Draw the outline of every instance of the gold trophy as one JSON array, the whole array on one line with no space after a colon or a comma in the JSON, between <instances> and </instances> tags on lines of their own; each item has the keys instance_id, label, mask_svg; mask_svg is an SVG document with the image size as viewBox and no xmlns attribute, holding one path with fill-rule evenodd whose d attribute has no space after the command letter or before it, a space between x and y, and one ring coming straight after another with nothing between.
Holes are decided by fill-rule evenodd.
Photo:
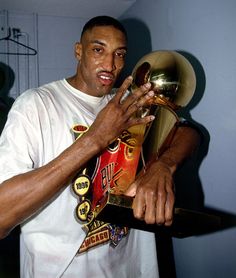
<instances>
[{"instance_id":1,"label":"gold trophy","mask_svg":"<svg viewBox=\"0 0 236 278\"><path fill-rule=\"evenodd\" d=\"M131 128L118 139L124 144L125 153L124 157L126 165L129 161L132 165L132 169L127 168L120 177L116 172L113 177L115 181L105 192L104 196L98 200L93 208L93 214L92 218L100 221L122 225L133 228L156 232L167 228L154 225L148 225L143 221L134 218L132 207L133 198L123 195L125 191L134 180L138 166L138 162L142 161L144 169L147 161L158 157L171 141L176 127L180 121L177 112L182 107L186 106L193 97L196 85L196 79L194 71L188 60L182 55L174 51L155 51L146 55L140 59L132 71L133 83L131 87L131 92L147 82L150 82L155 93L155 102L151 106L142 108L138 113L142 116L154 113L156 117L154 122L148 126L138 125ZM199 222L206 223L208 227L219 225L219 219L213 216L206 215L202 213L179 208L175 208L174 215L174 223L169 230L173 236L181 237L197 233L199 226ZM184 229L191 224L191 230Z\"/></svg>"},{"instance_id":2,"label":"gold trophy","mask_svg":"<svg viewBox=\"0 0 236 278\"><path fill-rule=\"evenodd\" d=\"M145 150L145 155L149 160L151 156L160 154L161 150L164 146L164 143L173 128L180 120L176 112L181 108L187 105L194 95L196 84L196 79L194 70L188 60L182 55L174 51L154 51L141 58L135 66L132 74L134 78L132 89L134 89L149 81L150 82L155 93L155 106L150 108L152 109L156 115L156 119L149 130L146 134L149 138L151 145L149 142L149 148Z\"/></svg>"}]
</instances>

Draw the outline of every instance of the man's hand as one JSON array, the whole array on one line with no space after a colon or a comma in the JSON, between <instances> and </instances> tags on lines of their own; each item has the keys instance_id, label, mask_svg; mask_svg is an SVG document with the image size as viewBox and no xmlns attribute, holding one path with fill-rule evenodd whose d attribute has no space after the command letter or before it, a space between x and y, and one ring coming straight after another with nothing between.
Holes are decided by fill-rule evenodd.
<instances>
[{"instance_id":1,"label":"man's hand","mask_svg":"<svg viewBox=\"0 0 236 278\"><path fill-rule=\"evenodd\" d=\"M135 181L128 189L125 193L126 195L134 197L133 206L133 211L134 215L137 219L144 220L148 224L155 224L168 226L172 224L175 197L174 192L174 184L171 169L164 163L159 161L155 161L150 165L146 171L139 174Z\"/></svg>"},{"instance_id":2,"label":"man's hand","mask_svg":"<svg viewBox=\"0 0 236 278\"><path fill-rule=\"evenodd\" d=\"M128 77L123 83L112 100L101 110L96 119L92 125L87 133L88 135L92 133L93 137L96 138L96 142L103 148L104 148L111 143L125 130L134 125L143 124L147 124L154 120L154 116L150 115L142 118L135 116L135 112L139 110L141 107L152 103L154 92L150 90L151 84L149 83L145 84L136 90L131 94L124 99L122 98L131 84L133 78Z\"/></svg>"},{"instance_id":3,"label":"man's hand","mask_svg":"<svg viewBox=\"0 0 236 278\"><path fill-rule=\"evenodd\" d=\"M170 145L157 160L149 162L146 172L143 172L137 176L135 181L128 189L125 194L136 198L134 198L133 206L134 216L139 219L143 219L146 223L150 224L154 223L159 224L163 224L167 226L171 225L173 220L174 204L175 200L173 175L179 166L187 159L191 157L199 145L200 143L200 134L193 128L185 126L186 127L178 127L175 133Z\"/></svg>"}]
</instances>

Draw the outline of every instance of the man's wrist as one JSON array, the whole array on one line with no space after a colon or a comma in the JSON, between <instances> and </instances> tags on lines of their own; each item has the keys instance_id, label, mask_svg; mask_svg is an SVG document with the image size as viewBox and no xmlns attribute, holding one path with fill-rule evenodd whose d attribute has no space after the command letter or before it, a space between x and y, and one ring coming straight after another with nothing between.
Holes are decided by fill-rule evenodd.
<instances>
[{"instance_id":1,"label":"man's wrist","mask_svg":"<svg viewBox=\"0 0 236 278\"><path fill-rule=\"evenodd\" d=\"M169 157L161 156L163 157L157 157L156 161L155 162L156 165L162 165L162 167L164 167L168 168L172 175L174 174L177 169L178 165L178 164L173 158Z\"/></svg>"}]
</instances>

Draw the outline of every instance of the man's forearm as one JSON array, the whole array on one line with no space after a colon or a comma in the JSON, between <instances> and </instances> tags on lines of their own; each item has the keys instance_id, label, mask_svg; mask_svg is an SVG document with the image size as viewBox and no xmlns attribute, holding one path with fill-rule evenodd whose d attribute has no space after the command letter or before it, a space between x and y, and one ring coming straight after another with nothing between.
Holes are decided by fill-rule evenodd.
<instances>
[{"instance_id":1,"label":"man's forearm","mask_svg":"<svg viewBox=\"0 0 236 278\"><path fill-rule=\"evenodd\" d=\"M169 167L171 171L172 175L175 172L179 165L181 165L186 159L190 158L199 145L200 143L200 134L194 128L186 126L182 126L184 127L177 127L177 129L169 146L165 150L158 158L156 162L163 163Z\"/></svg>"},{"instance_id":2,"label":"man's forearm","mask_svg":"<svg viewBox=\"0 0 236 278\"><path fill-rule=\"evenodd\" d=\"M15 176L3 182L0 187L0 238L5 237L14 227L22 222L36 212L40 208L48 203L54 195L58 193L62 188L66 186L83 165L99 151L99 148L94 141L94 136L84 136L56 158L47 164L39 168L26 173Z\"/></svg>"}]
</instances>

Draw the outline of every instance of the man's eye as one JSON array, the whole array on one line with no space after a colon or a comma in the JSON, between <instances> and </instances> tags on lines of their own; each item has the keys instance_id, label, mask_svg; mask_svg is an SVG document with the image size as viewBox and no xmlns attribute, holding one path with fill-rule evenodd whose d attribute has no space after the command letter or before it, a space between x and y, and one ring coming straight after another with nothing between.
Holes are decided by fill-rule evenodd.
<instances>
[{"instance_id":1,"label":"man's eye","mask_svg":"<svg viewBox=\"0 0 236 278\"><path fill-rule=\"evenodd\" d=\"M102 49L101 48L97 48L97 47L93 49L93 51L98 53L102 52Z\"/></svg>"},{"instance_id":2,"label":"man's eye","mask_svg":"<svg viewBox=\"0 0 236 278\"><path fill-rule=\"evenodd\" d=\"M126 54L126 52L116 52L116 56L118 56L120 58L124 58Z\"/></svg>"}]
</instances>

